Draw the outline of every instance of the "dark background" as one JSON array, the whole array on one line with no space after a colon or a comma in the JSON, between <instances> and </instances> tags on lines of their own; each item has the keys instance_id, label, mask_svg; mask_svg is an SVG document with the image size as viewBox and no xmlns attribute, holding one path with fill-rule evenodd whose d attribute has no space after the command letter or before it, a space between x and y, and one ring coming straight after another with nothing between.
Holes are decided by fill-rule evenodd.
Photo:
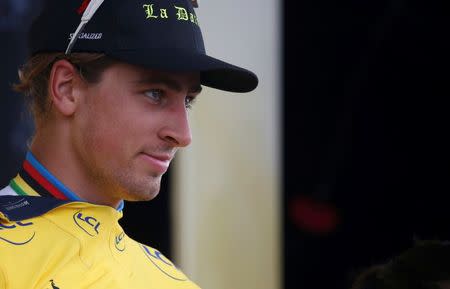
<instances>
[{"instance_id":1,"label":"dark background","mask_svg":"<svg viewBox=\"0 0 450 289\"><path fill-rule=\"evenodd\" d=\"M305 0L301 1L285 1L284 16L284 169L284 226L285 288L349 288L354 277L363 268L387 260L413 244L415 239L450 239L448 220L450 162L449 119L447 100L449 94L448 39L449 19L442 2L394 0L368 1L331 1Z\"/></svg>"},{"instance_id":2,"label":"dark background","mask_svg":"<svg viewBox=\"0 0 450 289\"><path fill-rule=\"evenodd\" d=\"M386 260L413 244L414 240L428 238L449 239L448 214L450 162L447 107L448 87L448 20L444 18L445 10L440 2L386 0L370 1L359 0L331 1L306 0L302 1L285 0L283 10L284 29L283 142L284 289L349 288L354 276L363 268ZM0 182L5 185L16 174L26 150L26 142L32 131L31 119L26 113L21 97L11 92L9 85L17 80L16 71L26 54L26 29L33 14L37 12L40 0L0 0L0 52L2 56L0 92L0 127L2 138L0 145ZM163 181L162 191L155 201L144 203L127 203L122 223L129 235L160 250L170 257L170 171Z\"/></svg>"}]
</instances>

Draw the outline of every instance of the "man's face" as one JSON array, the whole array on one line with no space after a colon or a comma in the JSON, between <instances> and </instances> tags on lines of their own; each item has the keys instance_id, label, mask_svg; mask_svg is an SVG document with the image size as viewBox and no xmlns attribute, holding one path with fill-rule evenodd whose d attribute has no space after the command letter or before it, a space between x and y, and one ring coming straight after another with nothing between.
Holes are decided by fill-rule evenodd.
<instances>
[{"instance_id":1,"label":"man's face","mask_svg":"<svg viewBox=\"0 0 450 289\"><path fill-rule=\"evenodd\" d=\"M188 109L194 97L200 92L199 73L169 73L142 69L138 67L120 63L112 66L103 73L101 81L96 84L90 84L76 92L81 95L79 109L74 117L73 146L83 177L90 186L112 200L149 200L155 197L159 191L162 175L167 171L169 164L178 148L188 146L192 140L188 120Z\"/></svg>"}]
</instances>

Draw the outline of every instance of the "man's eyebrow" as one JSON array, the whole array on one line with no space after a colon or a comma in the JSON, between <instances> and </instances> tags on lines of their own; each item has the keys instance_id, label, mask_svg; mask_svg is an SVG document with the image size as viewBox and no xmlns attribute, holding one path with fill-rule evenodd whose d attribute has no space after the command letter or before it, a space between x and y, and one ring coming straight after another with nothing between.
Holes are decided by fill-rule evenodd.
<instances>
[{"instance_id":1,"label":"man's eyebrow","mask_svg":"<svg viewBox=\"0 0 450 289\"><path fill-rule=\"evenodd\" d=\"M178 92L182 90L182 86L179 82L172 78L160 75L161 76L147 76L136 81L136 83L143 84L162 84ZM198 84L191 87L188 92L194 94L199 94L202 90L202 85Z\"/></svg>"}]
</instances>

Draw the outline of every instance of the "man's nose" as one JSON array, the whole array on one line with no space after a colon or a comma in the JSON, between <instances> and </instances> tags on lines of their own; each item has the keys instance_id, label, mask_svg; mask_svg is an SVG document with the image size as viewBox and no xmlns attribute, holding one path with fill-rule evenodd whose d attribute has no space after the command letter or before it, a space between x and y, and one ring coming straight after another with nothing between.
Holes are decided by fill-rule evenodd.
<instances>
[{"instance_id":1,"label":"man's nose","mask_svg":"<svg viewBox=\"0 0 450 289\"><path fill-rule=\"evenodd\" d=\"M166 124L160 131L160 138L167 142L170 145L176 147L185 147L189 145L192 140L192 136L189 123L188 112L183 101L182 105L178 104L170 109L166 120Z\"/></svg>"}]
</instances>

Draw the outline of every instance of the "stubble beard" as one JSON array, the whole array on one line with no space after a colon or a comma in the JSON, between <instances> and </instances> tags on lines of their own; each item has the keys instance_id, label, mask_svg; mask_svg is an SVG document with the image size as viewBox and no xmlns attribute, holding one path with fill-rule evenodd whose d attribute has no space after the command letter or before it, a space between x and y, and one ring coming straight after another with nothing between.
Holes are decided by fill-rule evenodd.
<instances>
[{"instance_id":1,"label":"stubble beard","mask_svg":"<svg viewBox=\"0 0 450 289\"><path fill-rule=\"evenodd\" d=\"M104 153L99 153L100 157L96 157L95 151L102 151L102 147L98 144L103 144L102 137L103 133L100 126L96 126L94 121L92 121L93 125L83 131L80 153L80 158L84 165L84 169L90 177L90 181L94 183L101 193L105 194L113 199L117 199L131 201L146 201L151 200L157 196L160 190L161 181L162 175L150 172L145 173L137 166L134 159L129 160L125 163L106 158Z\"/></svg>"},{"instance_id":2,"label":"stubble beard","mask_svg":"<svg viewBox=\"0 0 450 289\"><path fill-rule=\"evenodd\" d=\"M136 172L130 164L128 167L115 170L103 168L97 168L94 173L92 170L91 173L100 187L107 189L107 194L109 194L115 198L128 201L147 201L151 200L157 196L160 190L161 181L162 175L156 174L152 174L140 176L136 175Z\"/></svg>"},{"instance_id":3,"label":"stubble beard","mask_svg":"<svg viewBox=\"0 0 450 289\"><path fill-rule=\"evenodd\" d=\"M160 190L161 181L162 175L155 174L143 176L137 176L133 174L131 169L124 170L115 172L113 176L116 181L124 200L131 201L147 201L151 200L157 196Z\"/></svg>"}]
</instances>

